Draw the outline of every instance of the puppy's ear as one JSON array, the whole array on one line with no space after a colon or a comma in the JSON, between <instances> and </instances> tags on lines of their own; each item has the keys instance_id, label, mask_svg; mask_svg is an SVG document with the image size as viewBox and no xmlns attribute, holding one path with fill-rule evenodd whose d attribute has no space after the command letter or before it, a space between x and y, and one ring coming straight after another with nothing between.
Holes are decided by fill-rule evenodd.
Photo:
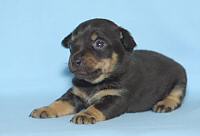
<instances>
[{"instance_id":1,"label":"puppy's ear","mask_svg":"<svg viewBox=\"0 0 200 136\"><path fill-rule=\"evenodd\" d=\"M120 33L120 39L125 48L128 52L132 52L134 47L136 46L136 43L131 35L126 29L119 27Z\"/></svg>"},{"instance_id":2,"label":"puppy's ear","mask_svg":"<svg viewBox=\"0 0 200 136\"><path fill-rule=\"evenodd\" d=\"M71 40L72 34L71 32L70 34L63 39L61 43L65 48L69 48L69 41Z\"/></svg>"}]
</instances>

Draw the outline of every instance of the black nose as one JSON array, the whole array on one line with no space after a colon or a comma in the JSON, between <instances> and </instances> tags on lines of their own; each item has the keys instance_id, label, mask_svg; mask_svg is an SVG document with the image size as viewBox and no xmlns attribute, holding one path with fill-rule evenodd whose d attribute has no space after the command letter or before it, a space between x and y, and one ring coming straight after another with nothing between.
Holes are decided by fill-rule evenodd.
<instances>
[{"instance_id":1,"label":"black nose","mask_svg":"<svg viewBox=\"0 0 200 136\"><path fill-rule=\"evenodd\" d=\"M76 65L81 65L82 61L81 62L81 58L77 58L75 61Z\"/></svg>"}]
</instances>

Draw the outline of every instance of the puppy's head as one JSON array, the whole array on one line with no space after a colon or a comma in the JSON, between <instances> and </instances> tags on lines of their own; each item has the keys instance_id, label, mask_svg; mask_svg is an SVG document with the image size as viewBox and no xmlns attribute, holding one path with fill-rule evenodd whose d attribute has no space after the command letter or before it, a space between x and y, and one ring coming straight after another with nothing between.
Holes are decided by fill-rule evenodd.
<instances>
[{"instance_id":1,"label":"puppy's head","mask_svg":"<svg viewBox=\"0 0 200 136\"><path fill-rule=\"evenodd\" d=\"M79 25L73 32L63 39L62 44L65 47L70 49L71 54L69 60L69 68L72 73L74 73L77 78L87 81L91 83L98 83L109 77L118 70L119 66L121 65L124 58L125 54L130 54L136 45L134 40L127 30L120 27L111 21L104 19L93 19L84 22Z\"/></svg>"}]
</instances>

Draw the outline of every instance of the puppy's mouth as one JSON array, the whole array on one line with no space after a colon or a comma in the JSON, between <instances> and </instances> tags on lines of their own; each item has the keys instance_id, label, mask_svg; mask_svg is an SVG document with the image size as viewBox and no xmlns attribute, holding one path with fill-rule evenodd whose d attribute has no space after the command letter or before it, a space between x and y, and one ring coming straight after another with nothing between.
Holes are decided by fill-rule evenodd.
<instances>
[{"instance_id":1,"label":"puppy's mouth","mask_svg":"<svg viewBox=\"0 0 200 136\"><path fill-rule=\"evenodd\" d=\"M74 73L77 78L82 79L88 81L93 80L102 74L102 73L101 69L96 69L98 70L88 71L84 71L78 70L72 71L70 72Z\"/></svg>"}]
</instances>

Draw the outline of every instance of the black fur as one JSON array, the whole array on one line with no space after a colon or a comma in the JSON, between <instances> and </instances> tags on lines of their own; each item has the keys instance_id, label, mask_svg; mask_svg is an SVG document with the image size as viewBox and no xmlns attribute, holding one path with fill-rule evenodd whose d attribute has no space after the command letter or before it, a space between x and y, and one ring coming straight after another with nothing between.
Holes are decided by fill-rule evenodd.
<instances>
[{"instance_id":1,"label":"black fur","mask_svg":"<svg viewBox=\"0 0 200 136\"><path fill-rule=\"evenodd\" d=\"M120 29L122 35L121 36L121 40L124 45L125 49L130 52L132 52L134 47L136 46L136 43L130 33L125 29L120 27L119 29Z\"/></svg>"}]
</instances>

